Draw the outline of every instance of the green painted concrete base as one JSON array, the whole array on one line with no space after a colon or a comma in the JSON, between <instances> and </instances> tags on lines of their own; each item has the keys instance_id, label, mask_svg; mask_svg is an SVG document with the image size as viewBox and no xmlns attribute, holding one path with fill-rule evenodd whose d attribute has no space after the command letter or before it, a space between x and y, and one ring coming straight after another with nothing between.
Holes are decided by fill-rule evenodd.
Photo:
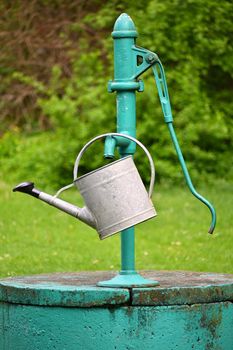
<instances>
[{"instance_id":1,"label":"green painted concrete base","mask_svg":"<svg viewBox=\"0 0 233 350\"><path fill-rule=\"evenodd\" d=\"M1 311L4 329L0 341L0 349L5 350L64 349L69 350L139 350L143 349L152 350L184 350L194 349L199 350L233 350L233 305L229 302L214 304L200 304L191 306L143 307L93 308L78 308L44 307L24 305L1 304Z\"/></svg>"},{"instance_id":2,"label":"green painted concrete base","mask_svg":"<svg viewBox=\"0 0 233 350\"><path fill-rule=\"evenodd\" d=\"M139 350L143 349L152 350L233 350L233 275L181 272L165 272L151 271L141 273L144 277L160 281L160 286L151 288L103 288L95 286L98 281L113 277L113 273L107 272L89 272L28 276L0 280L0 350L38 350L43 349L82 350Z\"/></svg>"}]
</instances>

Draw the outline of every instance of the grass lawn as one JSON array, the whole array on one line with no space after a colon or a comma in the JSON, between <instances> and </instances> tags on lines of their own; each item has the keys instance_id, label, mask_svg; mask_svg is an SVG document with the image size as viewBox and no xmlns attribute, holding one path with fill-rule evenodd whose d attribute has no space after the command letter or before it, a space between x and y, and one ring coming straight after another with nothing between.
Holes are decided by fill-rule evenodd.
<instances>
[{"instance_id":1,"label":"grass lawn","mask_svg":"<svg viewBox=\"0 0 233 350\"><path fill-rule=\"evenodd\" d=\"M62 271L99 270L118 270L120 266L120 236L117 234L100 242L96 231L75 219L31 197L18 193L12 193L10 184L0 183L0 276L7 276ZM167 188L157 185L153 200L158 213L156 218L137 226L136 233L136 269L181 270L205 271L216 272L233 273L233 217L232 202L233 186L224 182L219 182L213 186L199 188L199 192L205 196L215 205L217 212L217 228L213 236L207 233L210 222L209 210L191 195L186 188ZM83 202L75 190L67 193L62 197L80 206Z\"/></svg>"}]
</instances>

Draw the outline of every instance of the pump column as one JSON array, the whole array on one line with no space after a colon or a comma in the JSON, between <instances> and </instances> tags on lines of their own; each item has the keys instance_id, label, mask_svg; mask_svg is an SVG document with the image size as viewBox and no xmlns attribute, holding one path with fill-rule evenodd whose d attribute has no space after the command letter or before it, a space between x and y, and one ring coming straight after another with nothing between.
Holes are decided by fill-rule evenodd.
<instances>
[{"instance_id":1,"label":"pump column","mask_svg":"<svg viewBox=\"0 0 233 350\"><path fill-rule=\"evenodd\" d=\"M134 78L137 67L136 56L134 50L137 33L133 21L127 14L123 13L116 20L112 34L114 41L114 80L109 82L108 87L109 92L116 92L117 132L131 136L136 137L136 91L143 91L143 85L142 81L138 81ZM121 270L119 275L108 281L102 281L97 284L101 286L126 287L148 285L157 285L158 282L145 279L135 271L135 243L134 226L121 231ZM119 137L110 138L106 138L105 147L105 157L112 158L114 155L114 147L118 146L120 156L123 157L134 154L136 150L136 143Z\"/></svg>"},{"instance_id":2,"label":"pump column","mask_svg":"<svg viewBox=\"0 0 233 350\"><path fill-rule=\"evenodd\" d=\"M117 132L136 137L136 101L135 90L137 90L137 82L135 85L135 80L131 80L135 70L135 65L132 48L135 42L137 35L133 21L127 14L122 14L116 21L112 35L114 42L114 82L109 82L109 90L117 92L116 100L117 118ZM135 272L135 263L134 230L134 226L121 232L121 274L131 274ZM119 147L119 152L122 157L135 154L136 144L130 141L130 142L123 146Z\"/></svg>"}]
</instances>

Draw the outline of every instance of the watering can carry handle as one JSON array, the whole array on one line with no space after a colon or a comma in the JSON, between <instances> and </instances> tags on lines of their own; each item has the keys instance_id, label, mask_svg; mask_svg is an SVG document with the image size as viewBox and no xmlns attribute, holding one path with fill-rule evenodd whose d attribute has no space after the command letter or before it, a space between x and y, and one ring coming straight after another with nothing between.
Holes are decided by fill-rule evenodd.
<instances>
[{"instance_id":1,"label":"watering can carry handle","mask_svg":"<svg viewBox=\"0 0 233 350\"><path fill-rule=\"evenodd\" d=\"M151 198L153 191L154 184L155 180L155 169L153 160L149 152L145 146L139 141L135 138L134 137L119 133L105 133L107 134L102 134L97 136L89 141L81 150L78 155L76 159L73 171L73 175L74 181L77 179L79 163L80 163L81 158L88 147L96 141L102 138L105 138L109 136L112 137L116 136L119 137L123 137L128 139L134 142L142 148L146 154L149 160L151 171L151 176L149 189L148 194L150 199Z\"/></svg>"},{"instance_id":2,"label":"watering can carry handle","mask_svg":"<svg viewBox=\"0 0 233 350\"><path fill-rule=\"evenodd\" d=\"M146 154L149 160L151 171L151 176L148 194L149 198L151 198L153 191L155 179L155 169L153 160L149 152L145 146L139 141L135 138L131 136L119 133L105 133L107 134L102 134L97 136L89 141L81 150L78 155L76 159L73 171L73 175L74 181L77 179L79 165L81 158L88 147L94 143L96 141L102 138L105 138L109 136L112 137L116 136L119 137L123 137L128 139L134 142L142 148ZM58 197L62 192L74 186L74 182L70 184L58 190L54 197Z\"/></svg>"}]
</instances>

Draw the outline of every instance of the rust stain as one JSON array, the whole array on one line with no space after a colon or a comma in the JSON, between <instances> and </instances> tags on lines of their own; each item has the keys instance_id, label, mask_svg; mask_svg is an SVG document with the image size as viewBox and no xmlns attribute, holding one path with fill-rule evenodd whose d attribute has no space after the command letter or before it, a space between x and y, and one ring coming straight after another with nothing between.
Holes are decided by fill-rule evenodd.
<instances>
[{"instance_id":1,"label":"rust stain","mask_svg":"<svg viewBox=\"0 0 233 350\"><path fill-rule=\"evenodd\" d=\"M211 340L206 344L205 349L206 350L211 350L214 348L214 344L216 344L216 340L220 337L218 333L219 329L220 324L221 326L222 320L222 307L220 306L216 312L214 314L209 312L209 308L208 306L204 308L203 307L202 314L200 321L200 325L201 327L206 329L206 330L211 336Z\"/></svg>"}]
</instances>

